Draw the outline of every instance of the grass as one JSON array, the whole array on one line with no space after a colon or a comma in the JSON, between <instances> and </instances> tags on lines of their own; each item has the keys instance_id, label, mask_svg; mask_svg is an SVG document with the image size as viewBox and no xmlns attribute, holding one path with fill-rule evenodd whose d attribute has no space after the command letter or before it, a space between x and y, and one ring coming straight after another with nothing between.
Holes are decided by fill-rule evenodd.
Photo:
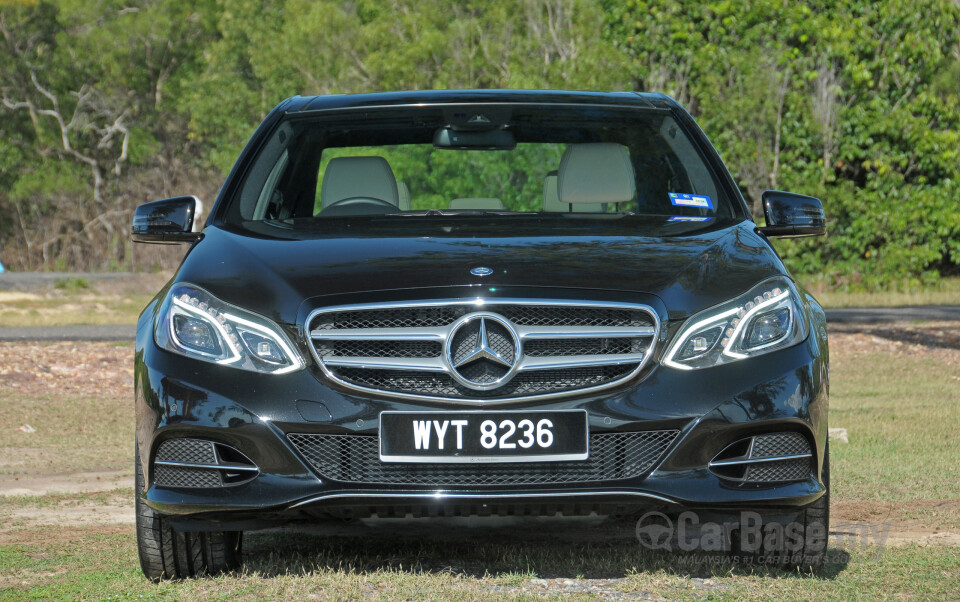
<instances>
[{"instance_id":1,"label":"grass","mask_svg":"<svg viewBox=\"0 0 960 602\"><path fill-rule=\"evenodd\" d=\"M50 282L46 280L23 289L0 290L0 327L64 326L69 325L120 325L135 324L140 312L170 277L170 273L140 273L111 278L86 277L65 274Z\"/></svg>"},{"instance_id":2,"label":"grass","mask_svg":"<svg viewBox=\"0 0 960 602\"><path fill-rule=\"evenodd\" d=\"M642 593L655 597L729 599L760 597L814 600L829 599L954 598L960 590L960 549L939 545L831 550L831 564L818 576L806 576L706 559L645 551L635 541L631 523L606 523L586 539L561 524L531 528L452 529L441 523L419 523L411 530L373 528L362 537L315 530L249 533L245 537L245 566L241 573L191 581L155 584L146 581L139 570L132 525L43 525L24 518L24 512L121 503L130 489L107 492L7 498L0 504L0 599L51 598L177 599L374 598L489 600L537 597L546 592L534 579L556 580L549 591L575 600L590 597L589 585L615 593ZM834 504L887 503L896 520L914 520L951 529L960 528L960 382L957 365L938 355L921 356L838 350L832 356L831 426L847 428L851 443L831 445ZM0 389L0 459L24 457L31 471L43 467L47 453L55 453L79 470L128 469L132 448L130 400L119 394L103 398L49 394L34 398ZM39 429L28 439L11 434L20 418L10 418L12 407ZM439 536L423 537L423 529L440 530Z\"/></svg>"},{"instance_id":3,"label":"grass","mask_svg":"<svg viewBox=\"0 0 960 602\"><path fill-rule=\"evenodd\" d=\"M61 472L90 471L98 472L132 469L134 424L132 399L103 398L82 396L66 397L53 392L33 397L13 391L0 388L0 474L15 475ZM31 424L37 432L27 434L17 430L22 424Z\"/></svg>"},{"instance_id":4,"label":"grass","mask_svg":"<svg viewBox=\"0 0 960 602\"><path fill-rule=\"evenodd\" d=\"M908 503L912 501L960 498L960 402L960 379L955 378L960 372L960 368L933 357L913 357L909 355L863 354L852 358L834 358L831 368L831 392L830 425L848 429L851 444L832 446L831 453L836 469L832 484L838 497L845 499L877 500Z\"/></svg>"},{"instance_id":5,"label":"grass","mask_svg":"<svg viewBox=\"0 0 960 602\"><path fill-rule=\"evenodd\" d=\"M53 292L44 294L32 293L0 293L0 327L64 326L69 325L116 325L135 324L141 311L153 297L153 293L141 294L117 295L83 292L67 289L57 289Z\"/></svg>"},{"instance_id":6,"label":"grass","mask_svg":"<svg viewBox=\"0 0 960 602\"><path fill-rule=\"evenodd\" d=\"M804 284L825 308L918 306L929 305L960 305L960 278L944 278L934 285L903 290L893 287L889 290L872 292L835 290L826 287L820 282L804 282Z\"/></svg>"},{"instance_id":7,"label":"grass","mask_svg":"<svg viewBox=\"0 0 960 602\"><path fill-rule=\"evenodd\" d=\"M0 598L165 599L355 599L363 597L414 599L514 599L526 589L529 598L538 590L533 578L564 578L576 585L587 579L603 579L607 590L669 597L727 599L750 597L815 600L826 599L887 599L905 596L942 599L954 597L960 584L960 564L955 549L940 547L866 548L841 559L818 577L698 560L680 562L678 557L643 551L629 537L601 545L570 544L558 533L553 541L512 541L426 545L412 538L379 539L373 547L364 540L303 534L269 533L251 534L245 541L247 563L241 574L155 585L144 579L133 561L136 557L135 543L127 527L67 528L34 528L31 542L0 544ZM573 587L562 587L572 599L586 599L588 594Z\"/></svg>"},{"instance_id":8,"label":"grass","mask_svg":"<svg viewBox=\"0 0 960 602\"><path fill-rule=\"evenodd\" d=\"M22 495L6 496L2 498L5 510L16 509L65 507L77 507L93 505L101 506L110 505L129 505L134 490L133 486L134 472L132 466L129 471L130 477L128 481L130 487L120 487L110 490L90 492L52 492L42 495Z\"/></svg>"},{"instance_id":9,"label":"grass","mask_svg":"<svg viewBox=\"0 0 960 602\"><path fill-rule=\"evenodd\" d=\"M54 288L69 291L75 291L86 290L90 288L90 283L88 279L82 277L70 276L58 279L54 284Z\"/></svg>"}]
</instances>

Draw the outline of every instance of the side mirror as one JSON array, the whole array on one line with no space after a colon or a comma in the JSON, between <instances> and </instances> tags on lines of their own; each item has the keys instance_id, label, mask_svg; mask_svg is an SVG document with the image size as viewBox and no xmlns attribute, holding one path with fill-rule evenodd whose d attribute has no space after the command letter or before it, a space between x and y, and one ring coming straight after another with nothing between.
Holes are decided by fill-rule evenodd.
<instances>
[{"instance_id":1,"label":"side mirror","mask_svg":"<svg viewBox=\"0 0 960 602\"><path fill-rule=\"evenodd\" d=\"M181 196L142 204L136 208L131 231L131 237L134 242L170 244L195 242L201 238L199 217L202 210L202 203L196 196Z\"/></svg>"},{"instance_id":2,"label":"side mirror","mask_svg":"<svg viewBox=\"0 0 960 602\"><path fill-rule=\"evenodd\" d=\"M826 233L825 216L821 201L816 198L787 192L767 190L762 193L762 201L766 226L759 228L760 232L769 237L795 237L820 236Z\"/></svg>"}]
</instances>

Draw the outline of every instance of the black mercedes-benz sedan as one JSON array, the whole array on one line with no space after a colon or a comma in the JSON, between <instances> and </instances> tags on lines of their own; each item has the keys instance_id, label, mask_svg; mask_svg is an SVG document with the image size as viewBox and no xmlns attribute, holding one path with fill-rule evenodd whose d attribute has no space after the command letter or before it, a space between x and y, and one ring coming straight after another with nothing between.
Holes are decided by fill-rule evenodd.
<instances>
[{"instance_id":1,"label":"black mercedes-benz sedan","mask_svg":"<svg viewBox=\"0 0 960 602\"><path fill-rule=\"evenodd\" d=\"M189 195L143 204L136 212L131 236L141 242L191 245L177 273L144 310L138 323L135 364L137 529L141 566L152 580L218 572L239 566L243 530L332 519L655 514L661 521L637 527L638 538L670 534L674 516L693 511L699 525L723 526L712 546L691 547L779 565L818 567L826 554L828 518L828 350L823 311L817 301L790 277L769 238L824 234L824 215L819 199L785 192L763 193L764 224L759 227L716 151L683 107L659 94L484 90L296 97L283 101L266 117L236 162L202 225L199 200Z\"/></svg>"}]
</instances>

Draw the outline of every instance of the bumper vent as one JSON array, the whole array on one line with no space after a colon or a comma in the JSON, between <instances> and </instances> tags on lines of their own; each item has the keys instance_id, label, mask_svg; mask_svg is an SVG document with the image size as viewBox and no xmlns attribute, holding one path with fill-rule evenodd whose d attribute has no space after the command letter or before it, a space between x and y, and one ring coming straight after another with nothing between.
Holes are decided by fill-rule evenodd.
<instances>
[{"instance_id":1,"label":"bumper vent","mask_svg":"<svg viewBox=\"0 0 960 602\"><path fill-rule=\"evenodd\" d=\"M329 377L353 389L405 398L486 402L535 398L610 387L637 375L651 357L659 329L658 318L651 308L642 305L553 300L502 300L480 301L423 301L381 305L346 306L315 311L307 321L315 359ZM476 353L481 349L490 352L486 355Z\"/></svg>"},{"instance_id":2,"label":"bumper vent","mask_svg":"<svg viewBox=\"0 0 960 602\"><path fill-rule=\"evenodd\" d=\"M237 485L250 481L260 473L258 467L243 454L234 448L223 444L199 439L177 438L163 441L158 448L154 462L154 481L156 486L168 488L190 488L195 489L216 488Z\"/></svg>"},{"instance_id":3,"label":"bumper vent","mask_svg":"<svg viewBox=\"0 0 960 602\"><path fill-rule=\"evenodd\" d=\"M333 481L368 484L413 485L437 487L540 485L585 483L645 477L676 437L679 430L653 431L595 434L590 436L589 459L578 462L510 463L498 464L410 464L381 462L379 458L379 441L376 435L351 435L289 434L288 438L319 476Z\"/></svg>"},{"instance_id":4,"label":"bumper vent","mask_svg":"<svg viewBox=\"0 0 960 602\"><path fill-rule=\"evenodd\" d=\"M798 433L785 432L760 435L737 441L726 448L711 461L709 468L715 474L726 479L748 483L766 484L802 480L809 477L813 469L811 448L806 437Z\"/></svg>"}]
</instances>

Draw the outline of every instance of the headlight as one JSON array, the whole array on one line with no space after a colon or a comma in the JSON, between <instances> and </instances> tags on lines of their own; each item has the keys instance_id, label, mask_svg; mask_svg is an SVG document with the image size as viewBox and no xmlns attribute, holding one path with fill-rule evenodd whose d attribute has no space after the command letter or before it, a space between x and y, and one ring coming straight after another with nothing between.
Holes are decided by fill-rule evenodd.
<instances>
[{"instance_id":1,"label":"headlight","mask_svg":"<svg viewBox=\"0 0 960 602\"><path fill-rule=\"evenodd\" d=\"M799 296L793 284L786 278L776 277L763 282L742 296L694 315L686 323L667 350L663 362L666 366L686 370L715 366L785 348L803 341L807 334L807 326L800 308Z\"/></svg>"},{"instance_id":2,"label":"headlight","mask_svg":"<svg viewBox=\"0 0 960 602\"><path fill-rule=\"evenodd\" d=\"M199 287L187 284L178 284L173 287L164 302L155 329L155 341L161 348L196 359L256 372L278 374L294 371L304 367L304 362L282 331L269 319L220 301Z\"/></svg>"}]
</instances>

